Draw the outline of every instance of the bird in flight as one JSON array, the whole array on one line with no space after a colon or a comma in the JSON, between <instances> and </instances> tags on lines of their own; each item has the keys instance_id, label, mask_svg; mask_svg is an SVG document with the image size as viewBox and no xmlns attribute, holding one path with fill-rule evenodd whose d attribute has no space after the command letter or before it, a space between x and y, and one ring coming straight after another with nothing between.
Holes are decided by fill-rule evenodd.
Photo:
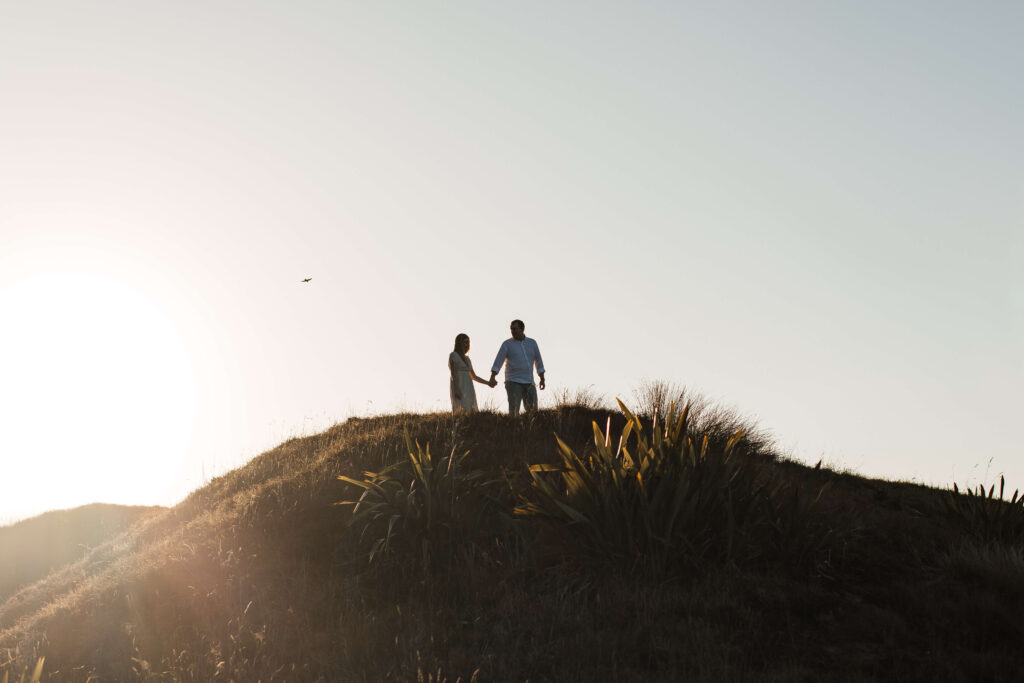
<instances>
[{"instance_id":1,"label":"bird in flight","mask_svg":"<svg viewBox=\"0 0 1024 683\"><path fill-rule=\"evenodd\" d=\"M307 277L300 282L305 283L306 283L310 282L312 278Z\"/></svg>"}]
</instances>

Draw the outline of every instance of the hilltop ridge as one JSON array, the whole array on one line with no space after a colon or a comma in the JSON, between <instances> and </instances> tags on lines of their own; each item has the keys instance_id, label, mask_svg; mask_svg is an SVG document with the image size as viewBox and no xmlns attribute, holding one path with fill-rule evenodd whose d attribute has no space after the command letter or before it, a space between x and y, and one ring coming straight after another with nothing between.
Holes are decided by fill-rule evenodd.
<instances>
[{"instance_id":1,"label":"hilltop ridge","mask_svg":"<svg viewBox=\"0 0 1024 683\"><path fill-rule=\"evenodd\" d=\"M292 439L205 485L173 508L140 513L133 525L0 602L0 670L17 671L44 655L51 680L208 680L321 681L376 680L679 680L1011 680L1024 662L1024 634L1018 617L1024 604L1024 553L1016 540L982 538L944 502L951 493L914 484L873 480L782 460L756 435L734 445L736 463L750 463L752 482L777 496L783 517L738 538L753 550L716 551L719 536L659 563L633 562L618 555L578 554L571 542L584 528L547 526L511 511L535 493L527 465L560 462L555 434L585 460L601 451L594 424L617 438L627 421L619 411L562 405L516 419L501 415L402 414L349 420L314 436ZM352 508L333 503L359 497L359 488L338 480L339 474L356 480L410 458L406 434L440 458L469 451L464 460L434 461L481 477L472 486L488 486L480 517L446 522L442 544L434 535L416 541L410 556L397 539L371 564L366 555L375 527L352 527ZM704 424L712 453L728 445L713 422Z\"/></svg>"}]
</instances>

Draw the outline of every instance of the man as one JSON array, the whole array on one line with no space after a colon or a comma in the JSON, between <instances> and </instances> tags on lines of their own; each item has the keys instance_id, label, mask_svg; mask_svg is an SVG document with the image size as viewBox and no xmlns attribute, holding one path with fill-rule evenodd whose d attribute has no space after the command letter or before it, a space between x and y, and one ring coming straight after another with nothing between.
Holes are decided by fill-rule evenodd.
<instances>
[{"instance_id":1,"label":"man","mask_svg":"<svg viewBox=\"0 0 1024 683\"><path fill-rule=\"evenodd\" d=\"M512 321L510 327L512 338L505 340L499 350L492 367L490 381L492 387L496 382L495 377L505 363L505 384L509 406L509 415L519 415L521 403L527 411L537 409L538 400L533 378L534 365L540 378L539 387L542 391L545 387L545 370L537 342L533 339L525 336L525 324L519 319Z\"/></svg>"}]
</instances>

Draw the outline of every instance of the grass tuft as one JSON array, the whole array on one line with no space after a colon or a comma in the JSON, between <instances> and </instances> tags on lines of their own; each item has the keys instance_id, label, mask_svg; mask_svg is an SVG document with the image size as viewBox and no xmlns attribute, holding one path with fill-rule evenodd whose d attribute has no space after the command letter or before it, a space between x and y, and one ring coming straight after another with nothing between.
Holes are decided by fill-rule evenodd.
<instances>
[{"instance_id":1,"label":"grass tuft","mask_svg":"<svg viewBox=\"0 0 1024 683\"><path fill-rule=\"evenodd\" d=\"M554 395L555 409L575 408L589 410L605 410L608 406L605 395L597 392L593 384L573 390L565 388L555 390Z\"/></svg>"}]
</instances>

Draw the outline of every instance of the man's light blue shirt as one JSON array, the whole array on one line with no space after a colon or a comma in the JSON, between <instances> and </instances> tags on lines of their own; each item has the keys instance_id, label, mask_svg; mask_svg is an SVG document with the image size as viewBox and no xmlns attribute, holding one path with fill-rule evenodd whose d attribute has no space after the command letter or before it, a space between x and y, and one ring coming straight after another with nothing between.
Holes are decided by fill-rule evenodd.
<instances>
[{"instance_id":1,"label":"man's light blue shirt","mask_svg":"<svg viewBox=\"0 0 1024 683\"><path fill-rule=\"evenodd\" d=\"M506 363L505 376L505 381L526 384L533 384L533 370L535 365L538 374L543 374L545 370L537 342L531 338L526 337L520 342L511 337L503 342L492 366L492 372L497 373L501 368L502 364Z\"/></svg>"}]
</instances>

